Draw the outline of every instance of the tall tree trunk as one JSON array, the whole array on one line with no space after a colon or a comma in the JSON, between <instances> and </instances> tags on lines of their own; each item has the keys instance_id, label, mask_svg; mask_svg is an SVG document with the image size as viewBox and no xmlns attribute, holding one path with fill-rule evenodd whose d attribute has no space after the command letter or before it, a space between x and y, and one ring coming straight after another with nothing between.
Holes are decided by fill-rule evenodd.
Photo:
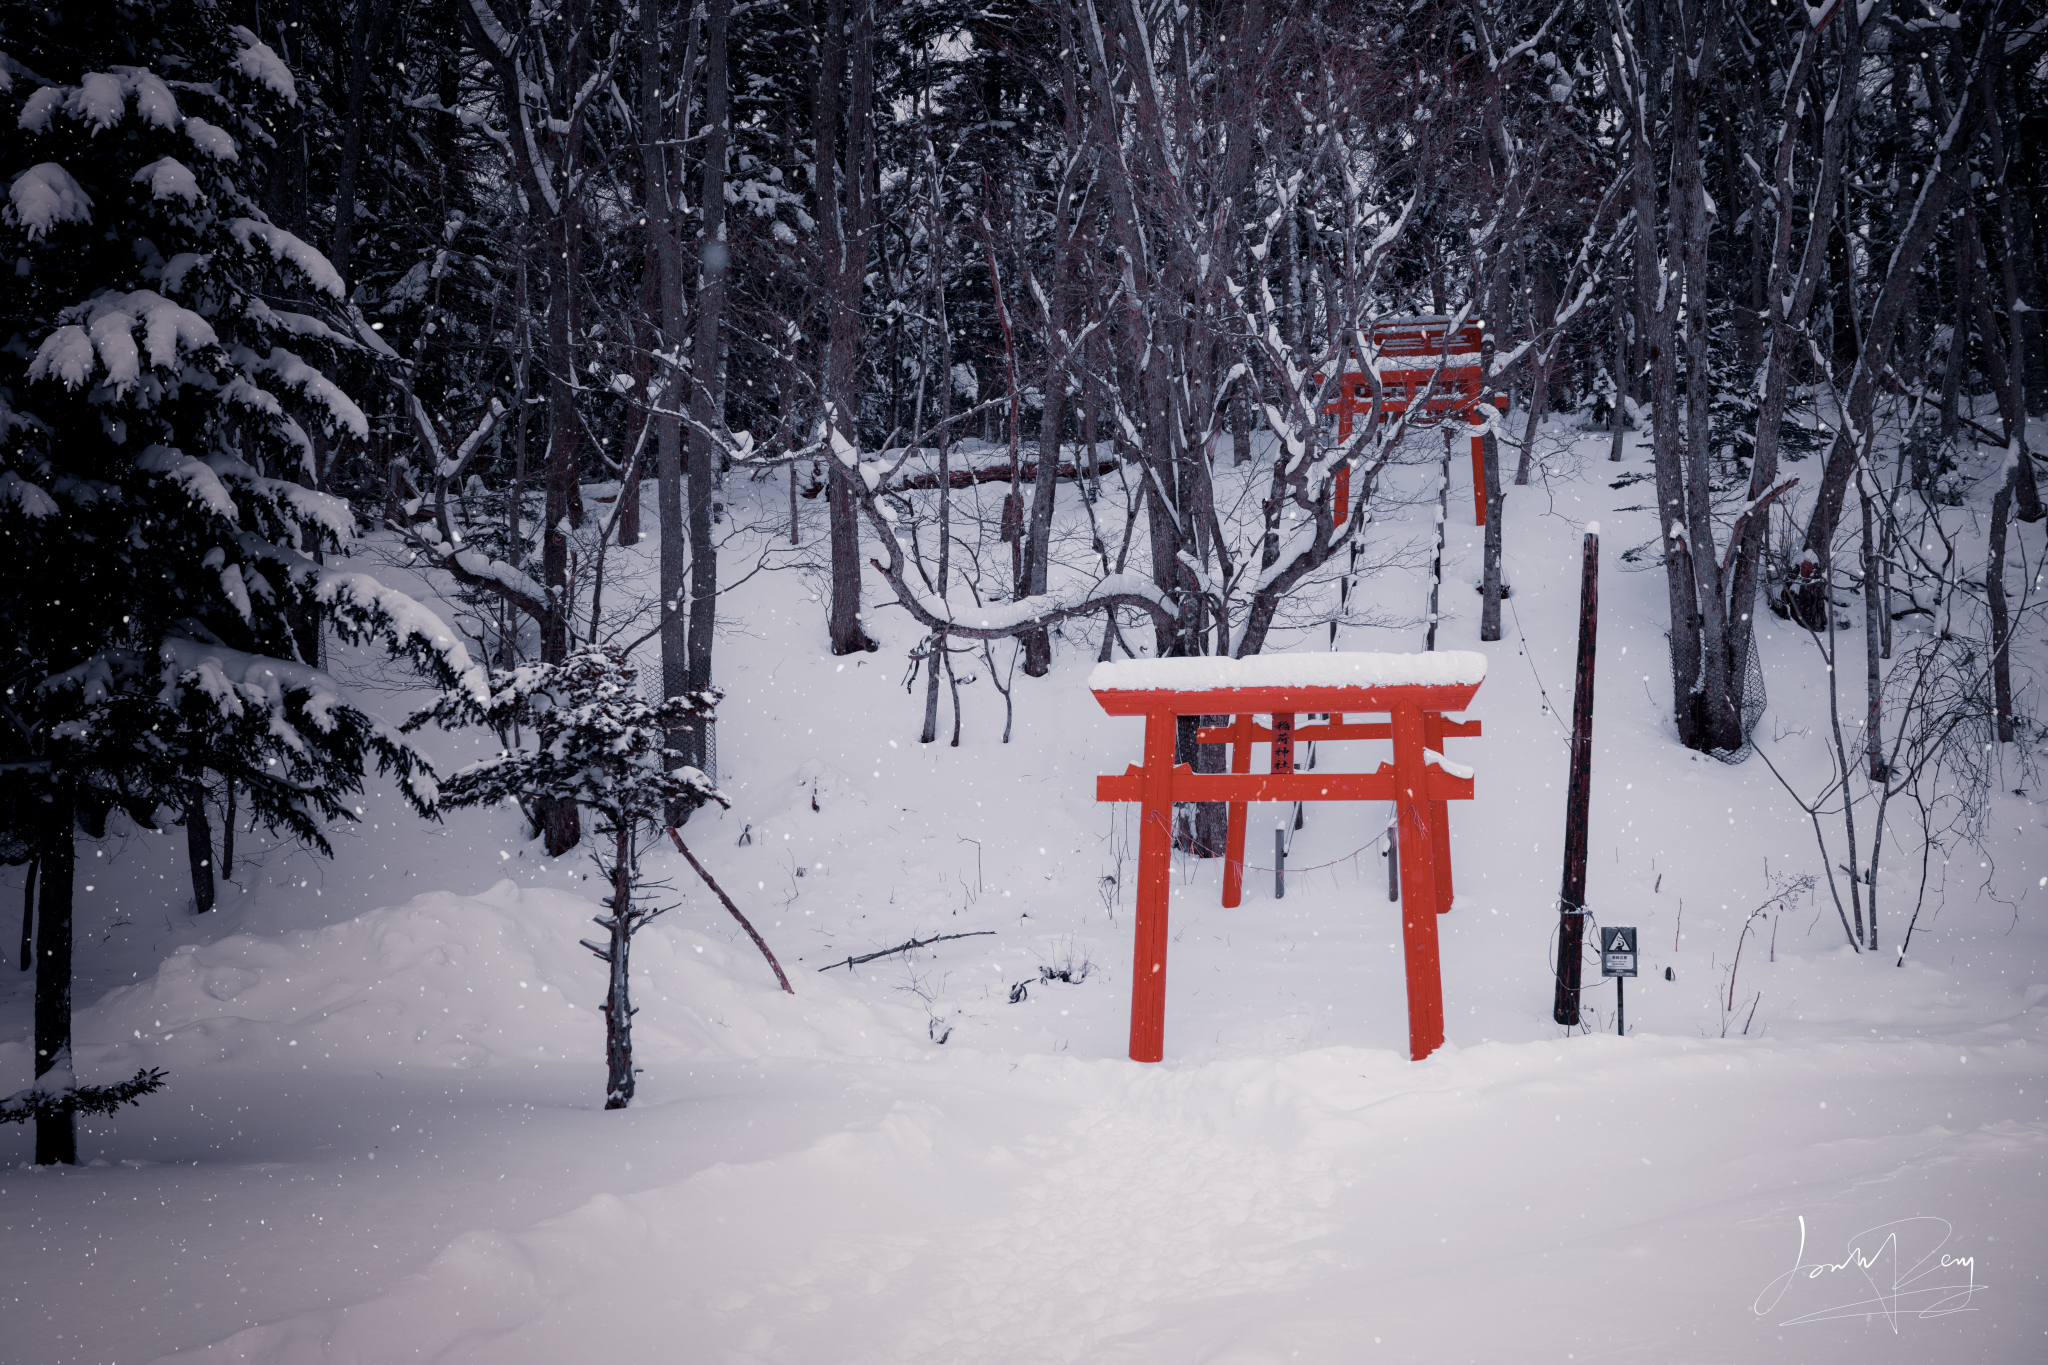
<instances>
[{"instance_id":1,"label":"tall tree trunk","mask_svg":"<svg viewBox=\"0 0 2048 1365\"><path fill-rule=\"evenodd\" d=\"M1615 386L1614 403L1611 419L1612 427L1609 460L1616 463L1623 458L1627 409L1626 352L1626 335L1625 316L1617 309L1613 342L1613 371L1611 378Z\"/></svg>"},{"instance_id":2,"label":"tall tree trunk","mask_svg":"<svg viewBox=\"0 0 2048 1365\"><path fill-rule=\"evenodd\" d=\"M1861 565L1865 616L1866 708L1863 742L1866 750L1869 780L1882 785L1887 779L1882 732L1882 690L1881 659L1883 654L1884 616L1879 564L1879 552L1875 526L1875 493L1873 480L1859 488L1861 509Z\"/></svg>"},{"instance_id":3,"label":"tall tree trunk","mask_svg":"<svg viewBox=\"0 0 2048 1365\"><path fill-rule=\"evenodd\" d=\"M727 34L732 0L705 0L705 118L701 205L703 221L695 336L692 349L692 426L689 443L689 468L691 562L688 649L688 685L693 692L711 688L718 587L718 556L712 528L720 450L712 434L723 425L719 361L730 254L726 239L725 174L729 136ZM709 721L693 726L683 743L693 765L708 770Z\"/></svg>"},{"instance_id":4,"label":"tall tree trunk","mask_svg":"<svg viewBox=\"0 0 2048 1365\"><path fill-rule=\"evenodd\" d=\"M1180 600L1179 534L1175 510L1179 502L1174 454L1171 358L1166 338L1157 335L1137 293L1152 289L1156 264L1144 232L1130 155L1143 153L1142 147L1125 147L1113 112L1121 106L1112 84L1108 40L1092 6L1080 19L1094 117L1090 119L1109 196L1108 220L1121 254L1127 285L1118 297L1123 319L1117 335L1132 363L1141 446L1139 456L1146 467L1144 494L1154 584L1176 601ZM1155 616L1155 651L1159 658L1184 651L1190 622L1179 629ZM1133 62L1150 61L1141 23L1129 23L1121 39ZM1304 327L1297 270L1289 295L1292 326ZM1297 215L1289 214L1290 231Z\"/></svg>"},{"instance_id":5,"label":"tall tree trunk","mask_svg":"<svg viewBox=\"0 0 2048 1365\"><path fill-rule=\"evenodd\" d=\"M849 23L848 0L827 0L815 105L817 209L826 260L830 317L823 395L827 450L830 562L829 643L836 655L878 648L861 624L861 569L856 486L860 432L860 308L868 255L871 208L868 179L872 155L874 0L851 0L854 12Z\"/></svg>"},{"instance_id":6,"label":"tall tree trunk","mask_svg":"<svg viewBox=\"0 0 2048 1365\"><path fill-rule=\"evenodd\" d=\"M674 125L663 111L662 91L676 74L683 89L677 105L688 111L687 87L694 78L698 36L694 16L688 19L683 58L676 73L663 58L660 31L661 5L641 6L641 154L652 260L658 291L658 324L654 330L652 374L657 380L655 425L660 613L658 632L663 696L680 696L690 690L687 615L683 607L689 566L683 494L684 465L681 412L690 395L682 381L680 348L687 324L683 293L683 270L674 191L674 159L667 145ZM668 747L681 752L688 737L672 736ZM679 808L666 812L673 824L687 813Z\"/></svg>"},{"instance_id":7,"label":"tall tree trunk","mask_svg":"<svg viewBox=\"0 0 2048 1365\"><path fill-rule=\"evenodd\" d=\"M331 248L328 254L331 263L344 282L350 281L357 179L362 159L370 66L393 0L357 0L350 21L345 117L342 121L342 142L339 158Z\"/></svg>"},{"instance_id":8,"label":"tall tree trunk","mask_svg":"<svg viewBox=\"0 0 2048 1365\"><path fill-rule=\"evenodd\" d=\"M631 901L632 881L630 837L623 829L616 836L613 896L606 956L608 967L607 995L602 1009L606 1023L607 1088L604 1109L609 1110L627 1108L636 1091L631 1035L633 1007L630 1002L630 945L634 927Z\"/></svg>"},{"instance_id":9,"label":"tall tree trunk","mask_svg":"<svg viewBox=\"0 0 2048 1365\"><path fill-rule=\"evenodd\" d=\"M213 909L216 901L211 823L206 806L206 790L202 781L193 781L187 786L183 814L187 840L188 861L193 892L195 913L206 913Z\"/></svg>"},{"instance_id":10,"label":"tall tree trunk","mask_svg":"<svg viewBox=\"0 0 2048 1365\"><path fill-rule=\"evenodd\" d=\"M2011 184L2009 155L1989 67L1980 74L1980 102L1985 111L2000 215L2000 278L2009 327L2009 355L2006 361L2005 407L2010 413L2005 434L2014 465L2014 488L2017 513L2021 521L2036 522L2048 516L2048 509L2044 509L2027 446L2025 380L2027 370L2026 319L2034 310L2024 302L2020 290L2020 234L2015 206L2018 188ZM1995 349L1995 342L1987 335L1987 350Z\"/></svg>"},{"instance_id":11,"label":"tall tree trunk","mask_svg":"<svg viewBox=\"0 0 2048 1365\"><path fill-rule=\"evenodd\" d=\"M231 880L234 863L234 851L237 817L237 784L231 776L225 783L225 803L220 863L217 871L221 881Z\"/></svg>"},{"instance_id":12,"label":"tall tree trunk","mask_svg":"<svg viewBox=\"0 0 2048 1365\"><path fill-rule=\"evenodd\" d=\"M272 222L309 241L313 235L309 220L311 200L308 184L307 130L313 111L301 102L277 111L274 145L260 151L267 168L261 178L263 207ZM308 70L311 30L304 25L304 0L287 0L264 11L252 11L248 24L269 42L291 70ZM244 155L256 149L244 147Z\"/></svg>"},{"instance_id":13,"label":"tall tree trunk","mask_svg":"<svg viewBox=\"0 0 2048 1365\"><path fill-rule=\"evenodd\" d=\"M33 1028L35 1052L33 1071L36 1089L59 1093L75 1085L72 1056L72 952L75 861L74 794L69 785L60 785L46 811L39 860L41 883L36 928L36 969ZM36 1119L35 1164L77 1164L74 1115L68 1110Z\"/></svg>"},{"instance_id":14,"label":"tall tree trunk","mask_svg":"<svg viewBox=\"0 0 2048 1365\"><path fill-rule=\"evenodd\" d=\"M1844 417L1831 443L1803 539L1803 553L1822 570L1787 597L1795 619L1818 630L1828 619L1824 581L1848 485L1860 455L1861 435L1872 423L1878 385L1889 361L1896 324L1913 289L1912 278L1935 235L1939 221L1955 189L1960 169L1983 122L1980 108L1950 114L1936 63L1930 59L1922 62L1923 77L1944 136L1908 213L1865 327L1861 351L1847 387Z\"/></svg>"},{"instance_id":15,"label":"tall tree trunk","mask_svg":"<svg viewBox=\"0 0 2048 1365\"><path fill-rule=\"evenodd\" d=\"M1716 550L1712 498L1711 368L1706 308L1713 283L1706 253L1713 216L1705 189L1699 125L1704 94L1716 77L1723 7L1709 2L1695 12L1699 20L1685 26L1692 47L1674 69L1672 215L1682 226L1682 277L1686 300L1686 388L1685 507L1700 633L1699 650L1703 667L1698 697L1701 746L1706 749L1733 752L1744 744L1739 715L1733 708L1729 674L1744 662L1730 659L1726 604Z\"/></svg>"},{"instance_id":16,"label":"tall tree trunk","mask_svg":"<svg viewBox=\"0 0 2048 1365\"><path fill-rule=\"evenodd\" d=\"M934 151L927 140L926 149L932 172L933 214L933 269L936 322L940 339L939 367L941 380L936 520L939 540L934 591L941 600L948 599L950 580L950 448L954 394L949 311L945 286L946 261L943 202L944 188ZM940 671L947 658L946 634L942 629L932 635L927 666L926 709L919 742L928 744L936 741Z\"/></svg>"},{"instance_id":17,"label":"tall tree trunk","mask_svg":"<svg viewBox=\"0 0 2048 1365\"><path fill-rule=\"evenodd\" d=\"M1685 486L1678 417L1676 318L1681 290L1650 226L1660 218L1655 169L1645 129L1634 137L1632 179L1638 227L1636 234L1636 294L1643 302L1647 325L1646 343L1653 428L1652 450L1666 578L1673 717L1682 744L1689 748L1705 748L1694 689L1702 667L1698 614L1682 516Z\"/></svg>"},{"instance_id":18,"label":"tall tree trunk","mask_svg":"<svg viewBox=\"0 0 2048 1365\"><path fill-rule=\"evenodd\" d=\"M1777 483L1783 426L1794 370L1804 364L1808 353L1805 327L1826 261L1822 247L1840 197L1834 191L1842 169L1850 112L1837 101L1824 102L1833 113L1822 133L1822 159L1811 196L1818 210L1807 220L1804 246L1796 263L1792 252L1793 214L1774 215L1771 248L1759 293L1765 321L1763 379L1749 491L1752 501L1764 497ZM1739 717L1743 708L1747 662L1755 632L1754 611L1768 533L1768 512L1758 512L1731 532L1728 647L1730 705ZM1801 103L1809 100L1820 44L1818 35L1809 31L1801 36L1801 46L1782 94L1778 142L1773 163L1774 193L1779 202L1791 202ZM1853 80L1854 63L1847 60L1837 69Z\"/></svg>"},{"instance_id":19,"label":"tall tree trunk","mask_svg":"<svg viewBox=\"0 0 2048 1365\"><path fill-rule=\"evenodd\" d=\"M1634 236L1635 294L1644 315L1654 429L1653 450L1670 627L1669 646L1674 720L1682 744L1695 750L1721 747L1721 736L1707 718L1725 711L1725 668L1705 655L1706 646L1725 652L1718 597L1713 603L1716 630L1705 632L1699 579L1718 581L1703 469L1708 414L1702 402L1682 443L1677 375L1677 323L1688 289L1699 291L1693 301L1698 346L1692 366L1696 394L1704 391L1705 222L1698 140L1699 106L1707 83L1713 81L1723 9L1689 0L1673 0L1684 12L1678 30L1688 48L1670 63L1670 113L1665 129L1658 126L1656 105L1666 16L1654 0L1645 4L1642 47L1610 43L1603 16L1603 45L1610 78L1623 99L1629 162L1629 194L1637 225ZM1671 145L1670 219L1679 260L1663 256L1654 226L1662 219L1657 170L1659 142ZM1720 674L1723 686L1715 707L1702 707L1701 679L1709 667Z\"/></svg>"},{"instance_id":20,"label":"tall tree trunk","mask_svg":"<svg viewBox=\"0 0 2048 1365\"><path fill-rule=\"evenodd\" d=\"M634 428L634 439L628 443L629 456L635 442L654 441L657 402L649 386L660 362L656 356L659 336L660 280L659 253L654 240L660 230L648 205L643 154L642 201L645 220L642 228L640 286L631 324L632 343L627 369L632 381L627 404ZM658 467L658 443L652 452L643 453L630 481L622 470L616 531L616 541L622 548L637 545L641 535L641 487L646 469Z\"/></svg>"},{"instance_id":21,"label":"tall tree trunk","mask_svg":"<svg viewBox=\"0 0 2048 1365\"><path fill-rule=\"evenodd\" d=\"M2007 476L1994 497L1991 510L1989 556L1986 580L1986 593L1991 625L1991 645L1996 735L1999 743L2011 743L2016 736L2011 675L2011 633L2008 604L2003 580L2009 530L2009 521L2017 479L2017 470L2008 465Z\"/></svg>"},{"instance_id":22,"label":"tall tree trunk","mask_svg":"<svg viewBox=\"0 0 2048 1365\"><path fill-rule=\"evenodd\" d=\"M1492 417L1492 404L1498 388L1495 366L1501 343L1511 332L1510 278L1512 262L1510 236L1529 191L1513 155L1512 140L1504 133L1501 92L1497 79L1488 89L1482 113L1483 141L1487 151L1488 186L1493 192L1493 219L1486 239L1474 254L1473 287L1484 323L1480 353L1481 384L1477 411ZM1480 640L1485 643L1502 639L1504 526L1504 494L1496 424L1490 420L1481 439L1481 479L1485 503L1482 560ZM1434 640L1434 616L1429 633Z\"/></svg>"},{"instance_id":23,"label":"tall tree trunk","mask_svg":"<svg viewBox=\"0 0 2048 1365\"><path fill-rule=\"evenodd\" d=\"M1517 486L1525 486L1529 483L1535 459L1535 448L1541 422L1548 405L1551 364L1548 349L1533 345L1528 355L1528 365L1532 381L1530 403L1515 479ZM1540 332L1554 316L1556 311L1555 285L1547 262L1540 260L1532 262L1535 279L1529 323L1532 341L1540 340Z\"/></svg>"},{"instance_id":24,"label":"tall tree trunk","mask_svg":"<svg viewBox=\"0 0 2048 1365\"><path fill-rule=\"evenodd\" d=\"M576 472L581 429L577 414L572 323L575 282L571 268L580 241L572 208L566 203L550 225L547 277L550 297L547 316L548 382L550 437L545 476L544 519L542 530L544 582L548 592L548 609L541 632L541 659L557 664L567 657L570 646L570 620L574 607L569 572L568 530L581 504ZM574 800L544 801L540 810L545 852L550 857L563 857L581 841L580 813Z\"/></svg>"},{"instance_id":25,"label":"tall tree trunk","mask_svg":"<svg viewBox=\"0 0 2048 1365\"><path fill-rule=\"evenodd\" d=\"M1500 641L1503 629L1501 605L1506 588L1503 579L1503 536L1504 496L1497 436L1489 426L1481 437L1483 488L1486 510L1486 524L1483 528L1480 641L1486 642ZM1437 612L1432 611L1431 634L1433 639Z\"/></svg>"},{"instance_id":26,"label":"tall tree trunk","mask_svg":"<svg viewBox=\"0 0 2048 1365\"><path fill-rule=\"evenodd\" d=\"M1067 414L1070 367L1064 340L1073 323L1073 299L1079 231L1069 181L1063 177L1053 208L1054 268L1046 330L1046 346L1050 361L1044 383L1038 445L1038 463L1024 549L1025 595L1043 595L1048 589L1050 530L1056 491L1061 435ZM1050 633L1042 624L1023 633L1024 673L1038 678L1050 671L1052 656ZM1065 95L1066 121L1062 152L1069 168L1075 164L1081 139L1076 75L1069 62Z\"/></svg>"},{"instance_id":27,"label":"tall tree trunk","mask_svg":"<svg viewBox=\"0 0 2048 1365\"><path fill-rule=\"evenodd\" d=\"M571 327L571 296L575 287L570 265L581 242L568 206L550 225L547 277L549 296L546 325L550 435L546 461L543 537L543 568L550 608L543 626L541 646L543 662L560 662L568 654L570 615L575 605L570 601L568 528L578 496L577 469L581 432L576 409L575 350Z\"/></svg>"}]
</instances>

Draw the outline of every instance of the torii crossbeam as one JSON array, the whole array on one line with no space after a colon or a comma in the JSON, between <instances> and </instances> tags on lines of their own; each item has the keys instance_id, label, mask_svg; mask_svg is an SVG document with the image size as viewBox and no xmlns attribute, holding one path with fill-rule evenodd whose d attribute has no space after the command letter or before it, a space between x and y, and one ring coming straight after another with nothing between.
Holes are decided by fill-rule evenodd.
<instances>
[{"instance_id":1,"label":"torii crossbeam","mask_svg":"<svg viewBox=\"0 0 2048 1365\"><path fill-rule=\"evenodd\" d=\"M1449 864L1443 802L1473 798L1472 773L1445 759L1436 746L1446 734L1477 734L1477 726L1444 721L1444 713L1464 710L1485 678L1485 656L1470 651L1417 654L1340 653L1148 660L1099 664L1088 685L1107 713L1145 717L1144 762L1117 776L1098 777L1098 800L1142 803L1129 1056L1138 1062L1162 1060L1172 811L1175 802L1230 802L1239 827L1231 850L1242 878L1242 804L1253 801L1392 801L1397 805L1403 930L1412 1058L1420 1061L1443 1043L1444 1029L1436 915L1448 908ZM1174 760L1178 716L1236 714L1240 722L1210 735L1243 739L1241 753L1249 755L1249 715L1266 714L1277 722L1262 736L1275 747L1270 773L1198 774ZM1296 772L1292 764L1293 716L1328 712L1340 738L1391 738L1394 760L1369 773ZM1386 713L1388 722L1345 726L1341 717L1361 713Z\"/></svg>"}]
</instances>

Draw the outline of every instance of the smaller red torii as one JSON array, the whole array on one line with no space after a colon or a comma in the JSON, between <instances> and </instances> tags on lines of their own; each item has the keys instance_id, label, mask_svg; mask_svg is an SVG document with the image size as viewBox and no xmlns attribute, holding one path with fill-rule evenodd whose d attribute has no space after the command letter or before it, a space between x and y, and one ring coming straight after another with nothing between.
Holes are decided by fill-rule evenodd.
<instances>
[{"instance_id":1,"label":"smaller red torii","mask_svg":"<svg viewBox=\"0 0 2048 1365\"><path fill-rule=\"evenodd\" d=\"M1250 713L1239 715L1228 726L1200 728L1197 733L1198 744L1231 744L1231 773L1250 773L1252 745L1271 743L1270 772L1295 773L1293 753L1296 746L1326 741L1393 738L1389 722L1347 722L1343 713L1330 713L1323 724L1297 725L1295 715L1272 715L1270 726L1259 726ZM1229 802L1222 905L1233 909L1241 903L1245 857L1247 802ZM1454 899L1447 804L1438 799L1431 803L1436 855L1436 893L1439 913L1447 913ZM1482 732L1481 721L1449 721L1439 712L1423 712L1425 749L1442 755L1445 738L1478 737Z\"/></svg>"},{"instance_id":2,"label":"smaller red torii","mask_svg":"<svg viewBox=\"0 0 2048 1365\"><path fill-rule=\"evenodd\" d=\"M1452 335L1449 317L1432 315L1383 319L1373 326L1368 336L1377 356L1375 368L1381 383L1383 420L1406 412L1410 401L1428 391L1423 411L1438 418L1462 414L1475 428L1486 425L1478 406L1484 382L1479 360L1485 325L1476 320L1466 322ZM1339 395L1324 406L1323 415L1339 417L1339 439L1350 437L1354 416L1368 416L1372 410L1372 390L1353 356L1340 376ZM1475 499L1475 525L1485 525L1483 432L1471 436ZM1337 470L1334 523L1341 527L1349 515L1349 469ZM1506 394L1495 394L1492 400L1498 411L1507 411Z\"/></svg>"},{"instance_id":3,"label":"smaller red torii","mask_svg":"<svg viewBox=\"0 0 2048 1365\"><path fill-rule=\"evenodd\" d=\"M1477 722L1448 722L1444 713L1464 710L1484 680L1486 660L1475 652L1447 651L1419 654L1338 653L1140 660L1100 664L1090 674L1089 688L1110 715L1144 716L1144 762L1119 775L1098 777L1097 800L1142 803L1129 1056L1138 1062L1162 1060L1173 805L1177 802L1228 802L1233 816L1224 904L1235 905L1241 892L1245 804L1252 801L1393 801L1397 807L1403 930L1412 1058L1420 1061L1443 1043L1444 1027L1436 916L1450 908L1446 801L1473 798L1473 775L1442 757L1443 737L1478 734ZM1331 720L1314 732L1330 739L1391 738L1394 758L1370 773L1299 773L1292 763L1292 743L1312 733L1292 727L1294 715L1328 713ZM1233 773L1201 775L1174 761L1178 716L1236 714L1235 724L1200 732L1205 741L1233 741ZM1262 740L1274 748L1271 773L1249 773L1249 746ZM1387 713L1386 723L1343 722L1345 714ZM1251 725L1252 714L1268 714L1276 723L1262 730Z\"/></svg>"}]
</instances>

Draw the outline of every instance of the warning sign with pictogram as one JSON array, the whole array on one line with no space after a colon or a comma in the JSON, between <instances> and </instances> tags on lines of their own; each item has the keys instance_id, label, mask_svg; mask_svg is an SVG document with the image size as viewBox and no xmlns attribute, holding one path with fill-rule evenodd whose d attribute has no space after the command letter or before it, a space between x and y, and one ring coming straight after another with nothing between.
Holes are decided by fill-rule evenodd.
<instances>
[{"instance_id":1,"label":"warning sign with pictogram","mask_svg":"<svg viewBox=\"0 0 2048 1365\"><path fill-rule=\"evenodd\" d=\"M1637 973L1636 929L1632 927L1604 926L1600 929L1602 970L1604 977L1635 977Z\"/></svg>"}]
</instances>

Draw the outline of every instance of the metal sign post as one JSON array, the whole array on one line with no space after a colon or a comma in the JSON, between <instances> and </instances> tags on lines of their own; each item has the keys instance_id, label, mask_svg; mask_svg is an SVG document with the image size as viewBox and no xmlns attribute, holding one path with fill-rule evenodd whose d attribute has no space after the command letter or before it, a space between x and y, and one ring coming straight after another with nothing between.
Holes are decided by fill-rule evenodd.
<instances>
[{"instance_id":1,"label":"metal sign post","mask_svg":"<svg viewBox=\"0 0 2048 1365\"><path fill-rule=\"evenodd\" d=\"M1625 1023L1623 993L1625 979L1635 977L1637 973L1637 932L1635 927L1604 926L1600 929L1601 941L1601 963L1603 976L1615 978L1617 994L1617 1036L1625 1036Z\"/></svg>"}]
</instances>

